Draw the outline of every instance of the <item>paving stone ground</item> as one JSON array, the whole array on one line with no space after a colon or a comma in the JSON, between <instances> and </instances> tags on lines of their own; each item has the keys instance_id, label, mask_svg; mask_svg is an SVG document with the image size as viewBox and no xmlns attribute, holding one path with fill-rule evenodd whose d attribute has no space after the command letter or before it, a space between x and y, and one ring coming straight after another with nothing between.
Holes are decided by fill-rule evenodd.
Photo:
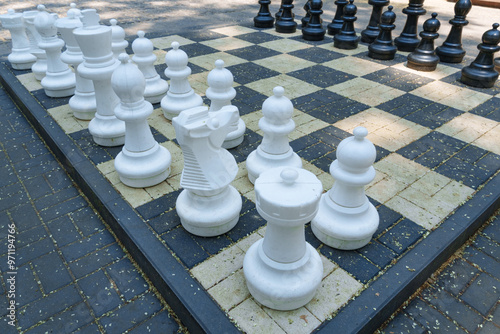
<instances>
[{"instance_id":1,"label":"paving stone ground","mask_svg":"<svg viewBox=\"0 0 500 334\"><path fill-rule=\"evenodd\" d=\"M0 333L124 333L175 333L182 330L163 300L158 297L111 233L106 225L94 211L42 141L2 88L0 92L0 320ZM8 308L10 301L15 301L15 319L12 327ZM15 251L8 257L9 244L15 245ZM13 260L13 268L9 268L9 260ZM11 227L16 232L9 237Z\"/></svg>"}]
</instances>

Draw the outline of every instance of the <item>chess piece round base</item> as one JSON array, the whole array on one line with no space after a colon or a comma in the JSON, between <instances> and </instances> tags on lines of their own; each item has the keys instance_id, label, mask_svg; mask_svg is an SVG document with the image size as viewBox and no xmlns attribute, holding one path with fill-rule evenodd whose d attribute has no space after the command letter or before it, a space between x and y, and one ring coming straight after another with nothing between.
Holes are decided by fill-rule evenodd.
<instances>
[{"instance_id":1,"label":"chess piece round base","mask_svg":"<svg viewBox=\"0 0 500 334\"><path fill-rule=\"evenodd\" d=\"M408 55L407 67L415 70L422 71L434 71L439 63L439 57L432 52L428 54L420 54L416 55L412 53Z\"/></svg>"},{"instance_id":2,"label":"chess piece round base","mask_svg":"<svg viewBox=\"0 0 500 334\"><path fill-rule=\"evenodd\" d=\"M274 17L270 16L272 15L270 14L266 16L258 16L254 17L254 26L258 28L272 28L274 25Z\"/></svg>"},{"instance_id":3,"label":"chess piece round base","mask_svg":"<svg viewBox=\"0 0 500 334\"><path fill-rule=\"evenodd\" d=\"M228 134L222 145L222 148L229 149L233 148L239 145L243 142L244 138L244 134L246 129L246 126L243 120L240 118L238 121L237 129L236 130L229 133Z\"/></svg>"},{"instance_id":4,"label":"chess piece round base","mask_svg":"<svg viewBox=\"0 0 500 334\"><path fill-rule=\"evenodd\" d=\"M338 33L341 29L343 24L343 21L338 21L340 22L333 22L327 25L327 31L328 35L334 35Z\"/></svg>"},{"instance_id":5,"label":"chess piece round base","mask_svg":"<svg viewBox=\"0 0 500 334\"><path fill-rule=\"evenodd\" d=\"M282 20L278 20L275 25L276 32L283 33L294 33L296 32L297 24L296 22L292 20L288 21Z\"/></svg>"},{"instance_id":6,"label":"chess piece round base","mask_svg":"<svg viewBox=\"0 0 500 334\"><path fill-rule=\"evenodd\" d=\"M310 29L304 30L304 28L302 32L304 41L305 40L314 41L319 41L323 40L326 32L323 28L319 28L317 29Z\"/></svg>"},{"instance_id":7,"label":"chess piece round base","mask_svg":"<svg viewBox=\"0 0 500 334\"><path fill-rule=\"evenodd\" d=\"M91 120L95 116L96 110L96 104L95 95L93 92L89 93L79 93L70 98L69 103L70 108L73 112L74 117L81 120Z\"/></svg>"},{"instance_id":8,"label":"chess piece round base","mask_svg":"<svg viewBox=\"0 0 500 334\"><path fill-rule=\"evenodd\" d=\"M7 57L13 69L20 70L26 70L31 69L32 65L36 62L37 58L29 52L29 49L24 52L14 52L9 55Z\"/></svg>"},{"instance_id":9,"label":"chess piece round base","mask_svg":"<svg viewBox=\"0 0 500 334\"><path fill-rule=\"evenodd\" d=\"M67 70L60 72L54 73L50 73L41 80L41 84L44 89L46 95L50 97L62 97L73 96L75 89L75 76L73 72L68 68Z\"/></svg>"},{"instance_id":10,"label":"chess piece round base","mask_svg":"<svg viewBox=\"0 0 500 334\"><path fill-rule=\"evenodd\" d=\"M482 71L475 67L467 66L462 69L460 81L465 84L471 86L481 88L489 88L493 87L495 83L499 76L499 73L494 71Z\"/></svg>"},{"instance_id":11,"label":"chess piece round base","mask_svg":"<svg viewBox=\"0 0 500 334\"><path fill-rule=\"evenodd\" d=\"M193 92L195 91L191 89L189 92L182 94L174 94L169 91L167 93L161 100L161 106L163 110L165 117L170 120L174 117L178 116L181 111L196 107L203 105L203 101L201 97Z\"/></svg>"},{"instance_id":12,"label":"chess piece round base","mask_svg":"<svg viewBox=\"0 0 500 334\"><path fill-rule=\"evenodd\" d=\"M369 243L379 224L379 216L375 207L367 200L363 206L353 208L343 207L333 202L327 193L322 195L317 215L313 219L311 223L311 227L314 234L321 242L333 248L345 250L351 250L358 249Z\"/></svg>"},{"instance_id":13,"label":"chess piece round base","mask_svg":"<svg viewBox=\"0 0 500 334\"><path fill-rule=\"evenodd\" d=\"M438 56L441 62L448 63L461 63L466 53L465 50L461 49L454 48L443 45L436 48L436 53ZM459 48L462 45L458 45Z\"/></svg>"},{"instance_id":14,"label":"chess piece round base","mask_svg":"<svg viewBox=\"0 0 500 334\"><path fill-rule=\"evenodd\" d=\"M125 142L125 123L117 118L113 115L111 116L101 115L96 113L94 118L90 122L88 126L89 131L92 136L95 143L102 146L110 147L123 145Z\"/></svg>"},{"instance_id":15,"label":"chess piece round base","mask_svg":"<svg viewBox=\"0 0 500 334\"><path fill-rule=\"evenodd\" d=\"M398 50L400 51L407 52L413 52L416 48L419 45L420 41L417 37L410 37L400 36L394 39L395 46L396 45Z\"/></svg>"},{"instance_id":16,"label":"chess piece round base","mask_svg":"<svg viewBox=\"0 0 500 334\"><path fill-rule=\"evenodd\" d=\"M243 265L243 269L249 291L254 298L263 305L272 309L285 311L299 308L307 304L314 296L319 285L320 285L323 273L323 265L317 251L310 244L306 244L306 251L304 256L297 261L289 263L281 263L274 261L267 256L263 249L263 238L252 245L246 253Z\"/></svg>"},{"instance_id":17,"label":"chess piece round base","mask_svg":"<svg viewBox=\"0 0 500 334\"><path fill-rule=\"evenodd\" d=\"M168 90L168 83L163 80L157 80L162 78L157 78L150 80L146 79L146 88L144 94L144 99L149 102L153 104L160 103L162 99L166 94Z\"/></svg>"},{"instance_id":18,"label":"chess piece round base","mask_svg":"<svg viewBox=\"0 0 500 334\"><path fill-rule=\"evenodd\" d=\"M392 44L382 45L378 44L376 48L372 46L374 44L370 44L368 48L369 49L368 56L371 58L381 60L391 60L395 58L395 55L397 51L397 47Z\"/></svg>"},{"instance_id":19,"label":"chess piece round base","mask_svg":"<svg viewBox=\"0 0 500 334\"><path fill-rule=\"evenodd\" d=\"M241 196L235 188L229 185L221 192L215 195L209 196L201 196L189 190L183 190L179 195L176 202L176 210L182 225L187 231L197 236L208 237L217 236L225 233L229 231L235 226L239 219L242 203Z\"/></svg>"},{"instance_id":20,"label":"chess piece round base","mask_svg":"<svg viewBox=\"0 0 500 334\"><path fill-rule=\"evenodd\" d=\"M47 61L45 52L37 54L37 60L31 67L31 69L34 75L36 80L40 81L45 77L47 69Z\"/></svg>"},{"instance_id":21,"label":"chess piece round base","mask_svg":"<svg viewBox=\"0 0 500 334\"><path fill-rule=\"evenodd\" d=\"M260 146L257 149L250 153L246 161L246 166L248 173L249 179L253 185L261 173L272 168L277 167L284 166L302 168L302 162L299 156L291 149L285 154L281 155L270 154L263 151Z\"/></svg>"},{"instance_id":22,"label":"chess piece round base","mask_svg":"<svg viewBox=\"0 0 500 334\"><path fill-rule=\"evenodd\" d=\"M372 27L368 27L368 28L362 31L361 34L361 40L362 42L370 44L371 43L377 38L379 34L379 30L377 29L373 29Z\"/></svg>"},{"instance_id":23,"label":"chess piece round base","mask_svg":"<svg viewBox=\"0 0 500 334\"><path fill-rule=\"evenodd\" d=\"M122 183L130 187L141 188L153 186L162 182L167 178L170 173L171 156L169 151L164 147L155 142L155 144L151 149L141 152L131 152L124 147L120 153L116 157L114 164L116 170Z\"/></svg>"}]
</instances>

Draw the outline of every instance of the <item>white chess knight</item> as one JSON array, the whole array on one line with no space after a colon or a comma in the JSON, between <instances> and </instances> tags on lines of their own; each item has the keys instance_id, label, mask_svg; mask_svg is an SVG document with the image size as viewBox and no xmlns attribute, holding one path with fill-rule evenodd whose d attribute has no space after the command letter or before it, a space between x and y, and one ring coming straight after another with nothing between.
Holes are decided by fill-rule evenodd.
<instances>
[{"instance_id":1,"label":"white chess knight","mask_svg":"<svg viewBox=\"0 0 500 334\"><path fill-rule=\"evenodd\" d=\"M273 90L274 95L266 99L263 104L262 109L264 117L259 120L259 127L264 133L262 143L247 157L246 164L249 179L253 184L261 173L271 168L281 166L297 167L298 168L302 167L302 162L299 156L293 150L289 144L288 134L295 129L295 124L292 118L293 110L293 104L288 98L284 96L284 87L277 86Z\"/></svg>"},{"instance_id":2,"label":"white chess knight","mask_svg":"<svg viewBox=\"0 0 500 334\"><path fill-rule=\"evenodd\" d=\"M232 229L238 222L242 205L242 199L237 190L230 184L234 179L238 171L237 163L231 153L221 147L227 133L234 130L232 125L238 116L238 109L234 106L226 106L217 112L211 113L206 106L200 106L182 111L179 115L172 120L176 134L176 138L180 145L184 156L184 164L180 184L184 189L177 198L176 205L176 210L183 227L189 232L196 235L207 237L220 235Z\"/></svg>"},{"instance_id":3,"label":"white chess knight","mask_svg":"<svg viewBox=\"0 0 500 334\"><path fill-rule=\"evenodd\" d=\"M125 123L114 116L114 110L120 101L112 89L110 80L114 70L119 66L120 62L114 58L111 49L111 29L110 27L99 24L99 16L95 9L86 9L81 11L82 16L81 19L83 26L74 30L73 33L82 51L85 61L78 66L78 71L82 77L93 81L97 106L95 116L90 122L88 128L90 133L97 144L104 146L116 146L123 145L125 141Z\"/></svg>"},{"instance_id":4,"label":"white chess knight","mask_svg":"<svg viewBox=\"0 0 500 334\"><path fill-rule=\"evenodd\" d=\"M126 123L125 144L122 150L116 157L114 164L121 181L127 186L141 188L155 185L165 180L170 172L171 156L169 151L164 147L158 144L154 139L146 118L153 112L153 106L144 99L143 95L146 84L144 76L137 66L130 63L128 54L124 53L119 56L121 64L113 73L111 83L114 91L120 99L120 104L116 106L114 111L117 118Z\"/></svg>"},{"instance_id":5,"label":"white chess knight","mask_svg":"<svg viewBox=\"0 0 500 334\"><path fill-rule=\"evenodd\" d=\"M161 100L161 105L164 115L167 119L171 119L179 114L181 111L203 105L203 99L197 94L196 94L189 84L188 77L191 73L191 70L188 66L188 56L183 50L179 49L180 44L175 41L171 43L172 50L169 50L165 56L165 60L167 67L164 72L167 77L170 78L170 87L167 93Z\"/></svg>"},{"instance_id":6,"label":"white chess knight","mask_svg":"<svg viewBox=\"0 0 500 334\"><path fill-rule=\"evenodd\" d=\"M36 62L30 67L34 75L36 80L41 81L45 75L47 70L47 57L45 51L39 48L37 44L41 42L41 37L34 25L34 20L39 11L38 9L34 10L24 11L23 14L26 30L27 35L30 43L30 53L36 56Z\"/></svg>"},{"instance_id":7,"label":"white chess knight","mask_svg":"<svg viewBox=\"0 0 500 334\"><path fill-rule=\"evenodd\" d=\"M38 5L39 12L34 19L34 24L38 32L41 36L41 40L38 45L41 49L45 51L47 58L47 69L45 77L41 80L41 84L44 89L46 95L50 97L64 97L73 95L75 90L76 82L75 75L68 65L61 60L61 50L65 44L64 41L57 36L57 29L55 25L57 18L57 14L45 12L43 5Z\"/></svg>"},{"instance_id":8,"label":"white chess knight","mask_svg":"<svg viewBox=\"0 0 500 334\"><path fill-rule=\"evenodd\" d=\"M321 282L323 274L323 265L318 253L305 239L304 225L312 219L318 210L318 206L323 189L322 184L313 173L300 168L286 167L273 168L263 172L255 182L256 206L258 212L268 222L264 238L257 241L248 250L244 258L243 269L249 291L258 302L270 308L278 310L291 310L304 306L313 298Z\"/></svg>"},{"instance_id":9,"label":"white chess knight","mask_svg":"<svg viewBox=\"0 0 500 334\"><path fill-rule=\"evenodd\" d=\"M211 100L209 112L214 112L220 110L223 106L231 105L231 101L236 95L236 90L232 87L234 79L232 73L224 67L224 61L220 59L215 61L215 69L209 72L207 80L209 87L206 91L206 97ZM221 147L228 149L233 148L241 144L244 138L244 135L246 128L244 121L239 117L235 123L236 129L228 134L225 139Z\"/></svg>"},{"instance_id":10,"label":"white chess knight","mask_svg":"<svg viewBox=\"0 0 500 334\"><path fill-rule=\"evenodd\" d=\"M8 9L7 14L0 15L0 19L2 26L10 31L12 42L12 49L7 58L13 68L21 70L30 69L37 59L34 55L30 53L30 44L25 27L22 13L16 13L14 9Z\"/></svg>"},{"instance_id":11,"label":"white chess knight","mask_svg":"<svg viewBox=\"0 0 500 334\"><path fill-rule=\"evenodd\" d=\"M375 207L369 202L364 189L374 178L376 173L373 164L376 158L376 150L374 146L366 137L368 133L365 127L356 127L353 132L354 136L344 139L339 145L336 152L337 159L330 165L330 172L335 180L333 187L326 193L322 195L318 213L313 219L311 223L312 230L316 237L325 244L331 247L344 250L351 250L360 248L368 244L379 225L379 216Z\"/></svg>"},{"instance_id":12,"label":"white chess knight","mask_svg":"<svg viewBox=\"0 0 500 334\"><path fill-rule=\"evenodd\" d=\"M75 117L84 120L90 120L95 116L96 108L96 101L93 83L91 80L82 78L78 70L78 66L84 61L82 52L73 34L73 30L83 25L80 19L81 13L73 2L67 13L67 17L59 18L55 23L59 33L66 44L66 49L61 56L61 60L67 64L72 66L74 70L76 81L76 86L74 95L69 99L69 105Z\"/></svg>"},{"instance_id":13,"label":"white chess knight","mask_svg":"<svg viewBox=\"0 0 500 334\"><path fill-rule=\"evenodd\" d=\"M134 53L132 59L144 75L146 82L146 86L144 94L144 98L151 103L159 103L166 94L168 90L168 85L167 81L162 79L157 72L154 66L154 64L157 59L156 55L153 52L154 48L153 44L149 39L145 38L145 34L144 31L137 31L138 38L135 39L132 44L132 49Z\"/></svg>"}]
</instances>

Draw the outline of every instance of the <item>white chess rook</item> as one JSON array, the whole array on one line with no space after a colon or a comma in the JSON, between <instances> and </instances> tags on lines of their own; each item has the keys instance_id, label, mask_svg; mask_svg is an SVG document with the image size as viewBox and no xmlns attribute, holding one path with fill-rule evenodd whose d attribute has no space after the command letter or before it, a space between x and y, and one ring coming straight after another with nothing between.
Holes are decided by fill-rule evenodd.
<instances>
[{"instance_id":1,"label":"white chess rook","mask_svg":"<svg viewBox=\"0 0 500 334\"><path fill-rule=\"evenodd\" d=\"M27 35L30 43L30 53L36 56L36 62L30 67L34 75L36 80L41 81L45 75L47 70L47 57L45 51L39 48L38 43L41 42L41 37L34 25L34 20L39 11L37 10L32 10L28 11L24 11L23 14L26 30Z\"/></svg>"},{"instance_id":2,"label":"white chess rook","mask_svg":"<svg viewBox=\"0 0 500 334\"><path fill-rule=\"evenodd\" d=\"M302 162L300 158L293 150L289 144L288 134L294 130L295 124L292 119L293 109L293 104L288 98L284 96L284 87L277 86L273 90L274 95L265 100L262 107L264 117L259 120L259 127L264 133L262 143L247 157L246 164L249 179L253 184L261 173L271 168L282 166L302 168Z\"/></svg>"},{"instance_id":3,"label":"white chess rook","mask_svg":"<svg viewBox=\"0 0 500 334\"><path fill-rule=\"evenodd\" d=\"M57 14L45 12L43 4L38 6L39 11L34 20L34 24L42 39L38 46L45 51L47 58L47 69L45 77L41 80L41 84L44 89L46 95L50 97L64 97L73 95L75 90L76 82L75 75L68 65L61 60L61 50L65 44L63 40L58 38L55 23L57 19Z\"/></svg>"},{"instance_id":4,"label":"white chess rook","mask_svg":"<svg viewBox=\"0 0 500 334\"><path fill-rule=\"evenodd\" d=\"M61 60L67 64L73 67L76 80L75 94L69 99L69 105L75 117L84 120L90 120L95 116L96 108L96 102L94 89L92 80L82 78L78 71L78 67L83 61L83 55L79 46L73 34L73 30L83 26L80 20L81 13L73 2L67 13L67 17L58 19L55 24L62 38L66 44L66 49L61 56Z\"/></svg>"},{"instance_id":5,"label":"white chess rook","mask_svg":"<svg viewBox=\"0 0 500 334\"><path fill-rule=\"evenodd\" d=\"M223 106L231 105L231 101L236 95L236 91L232 86L234 81L232 73L224 67L224 61L220 59L215 61L215 68L208 74L207 81L209 87L206 91L206 96L211 102L209 111L214 112L220 110ZM239 116L234 125L237 129L227 134L222 147L228 149L233 148L241 144L244 138L244 135L246 128L244 121Z\"/></svg>"},{"instance_id":6,"label":"white chess rook","mask_svg":"<svg viewBox=\"0 0 500 334\"><path fill-rule=\"evenodd\" d=\"M172 120L176 134L176 138L180 145L184 156L184 168L182 172L180 184L184 189L177 198L176 205L176 210L183 226L188 232L200 236L208 237L220 235L232 229L238 222L242 205L242 199L237 190L230 184L234 179L238 171L237 163L231 153L221 147L227 133L234 130L232 125L239 115L236 106L226 106L216 113L209 113L208 107L200 106L183 111Z\"/></svg>"},{"instance_id":7,"label":"white chess rook","mask_svg":"<svg viewBox=\"0 0 500 334\"><path fill-rule=\"evenodd\" d=\"M152 104L144 100L143 94L146 83L143 75L136 65L130 63L128 54L123 53L118 58L121 64L114 72L111 79L112 88L120 99L120 104L115 107L115 116L126 123L125 145L115 159L114 166L121 180L126 186L141 188L155 185L165 180L170 172L171 156L169 151L164 147L160 145L154 139L146 118L153 112Z\"/></svg>"},{"instance_id":8,"label":"white chess rook","mask_svg":"<svg viewBox=\"0 0 500 334\"><path fill-rule=\"evenodd\" d=\"M168 51L165 56L165 60L167 67L164 72L167 77L170 78L170 87L165 97L161 100L161 104L164 114L167 119L171 119L179 114L181 111L203 105L203 99L197 94L196 94L189 84L188 77L191 73L191 70L188 66L188 57L186 53L179 48L179 42L172 42L171 46L172 50Z\"/></svg>"},{"instance_id":9,"label":"white chess rook","mask_svg":"<svg viewBox=\"0 0 500 334\"><path fill-rule=\"evenodd\" d=\"M114 92L111 86L111 77L114 70L119 66L120 62L114 58L111 49L111 29L110 27L99 24L99 16L94 9L86 9L81 11L82 15L81 19L83 26L74 30L73 33L82 51L85 61L78 66L78 71L82 77L93 81L96 100L96 111L95 116L90 122L88 128L90 133L97 144L104 146L116 146L123 145L125 141L125 123L117 118L114 113L114 109L119 104L119 99Z\"/></svg>"},{"instance_id":10,"label":"white chess rook","mask_svg":"<svg viewBox=\"0 0 500 334\"><path fill-rule=\"evenodd\" d=\"M13 68L21 70L30 69L36 60L36 57L30 53L30 44L25 27L22 13L16 13L14 9L9 9L7 14L0 15L0 19L2 26L10 31L12 42L12 48L10 53L7 58Z\"/></svg>"},{"instance_id":11,"label":"white chess rook","mask_svg":"<svg viewBox=\"0 0 500 334\"><path fill-rule=\"evenodd\" d=\"M337 158L330 166L330 172L335 180L333 187L326 193L322 195L318 212L311 224L312 230L316 237L325 244L331 247L344 250L351 250L360 248L368 244L379 225L379 216L377 210L369 201L365 194L364 187L375 178L375 170L373 166L376 156L376 151L374 146L369 140L365 138L368 132L365 127L356 127L353 132L354 136L344 139L339 145L336 152Z\"/></svg>"},{"instance_id":12,"label":"white chess rook","mask_svg":"<svg viewBox=\"0 0 500 334\"><path fill-rule=\"evenodd\" d=\"M321 183L314 174L301 168L285 167L277 167L263 172L255 182L256 206L258 212L268 222L264 238L257 241L247 251L244 260L243 269L249 291L257 301L267 307L278 310L292 310L304 306L313 298L321 282L323 274L323 265L318 253L305 239L304 225L312 219L318 210L318 206L323 189Z\"/></svg>"},{"instance_id":13,"label":"white chess rook","mask_svg":"<svg viewBox=\"0 0 500 334\"><path fill-rule=\"evenodd\" d=\"M166 94L168 90L168 82L160 77L155 68L154 64L158 57L153 52L154 48L153 44L149 39L145 38L145 34L144 31L137 31L138 38L135 39L132 44L132 49L134 53L132 59L144 75L146 82L146 86L144 94L144 98L151 103L159 103Z\"/></svg>"}]
</instances>

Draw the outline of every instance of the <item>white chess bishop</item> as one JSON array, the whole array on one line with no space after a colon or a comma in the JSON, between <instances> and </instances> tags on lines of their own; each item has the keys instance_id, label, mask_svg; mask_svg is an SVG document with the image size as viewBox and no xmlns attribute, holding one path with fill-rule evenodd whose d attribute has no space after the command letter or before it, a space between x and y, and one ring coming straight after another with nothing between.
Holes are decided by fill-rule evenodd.
<instances>
[{"instance_id":1,"label":"white chess bishop","mask_svg":"<svg viewBox=\"0 0 500 334\"><path fill-rule=\"evenodd\" d=\"M171 45L172 50L169 50L165 56L165 60L167 67L164 72L167 77L170 78L170 87L166 95L161 99L161 104L164 114L167 119L171 119L179 114L181 111L203 105L203 99L197 94L196 94L189 84L188 77L191 73L191 70L188 66L188 56L183 50L179 49L179 43L174 41Z\"/></svg>"},{"instance_id":2,"label":"white chess bishop","mask_svg":"<svg viewBox=\"0 0 500 334\"><path fill-rule=\"evenodd\" d=\"M83 26L80 19L81 13L73 2L67 13L67 17L59 18L55 24L62 38L66 44L66 49L61 56L61 60L67 64L73 67L76 80L76 86L74 95L69 99L69 105L75 117L84 120L90 120L95 116L96 108L96 102L93 84L92 80L82 78L78 70L78 66L83 62L83 55L79 46L73 34L73 30Z\"/></svg>"},{"instance_id":3,"label":"white chess bishop","mask_svg":"<svg viewBox=\"0 0 500 334\"><path fill-rule=\"evenodd\" d=\"M7 58L13 68L21 70L30 69L37 59L34 55L30 53L30 42L27 36L22 13L16 13L14 9L8 9L7 14L0 15L0 19L2 26L10 31L12 42L12 49Z\"/></svg>"},{"instance_id":4,"label":"white chess bishop","mask_svg":"<svg viewBox=\"0 0 500 334\"><path fill-rule=\"evenodd\" d=\"M325 244L331 247L344 250L351 250L360 248L368 244L379 225L379 216L377 210L369 201L365 193L365 186L373 180L376 174L373 164L376 158L376 150L374 146L366 137L368 133L365 127L356 127L353 132L354 136L344 139L339 145L336 152L337 159L330 165L330 172L335 180L333 187L326 193L322 195L318 213L311 222L312 230L316 237Z\"/></svg>"},{"instance_id":5,"label":"white chess bishop","mask_svg":"<svg viewBox=\"0 0 500 334\"><path fill-rule=\"evenodd\" d=\"M30 67L34 75L36 80L41 81L45 75L47 70L47 57L45 51L39 48L38 43L42 42L41 41L41 37L34 25L34 20L39 11L40 10L31 10L23 12L23 18L25 23L26 31L30 44L30 53L36 57L36 62Z\"/></svg>"},{"instance_id":6,"label":"white chess bishop","mask_svg":"<svg viewBox=\"0 0 500 334\"><path fill-rule=\"evenodd\" d=\"M153 52L154 48L153 44L149 39L145 38L145 31L137 31L138 38L135 39L132 44L132 49L134 53L132 59L144 75L146 82L146 86L144 94L144 98L149 102L154 104L159 103L166 94L168 90L168 82L160 77L155 68L154 64L158 57Z\"/></svg>"},{"instance_id":7,"label":"white chess bishop","mask_svg":"<svg viewBox=\"0 0 500 334\"><path fill-rule=\"evenodd\" d=\"M261 173L271 168L282 166L302 168L302 162L300 158L293 150L289 143L288 134L294 130L295 126L292 116L294 108L292 103L288 98L284 96L284 87L277 86L273 90L274 95L265 100L262 107L263 116L258 123L259 127L264 133L262 143L247 157L246 164L249 179L253 184Z\"/></svg>"},{"instance_id":8,"label":"white chess bishop","mask_svg":"<svg viewBox=\"0 0 500 334\"><path fill-rule=\"evenodd\" d=\"M171 156L169 151L164 147L158 144L154 139L146 118L153 112L153 105L144 99L143 94L146 84L144 76L137 66L130 63L128 54L124 53L118 57L121 64L114 72L111 79L112 88L120 99L120 104L115 107L115 116L126 123L125 144L122 150L116 157L114 164L121 181L127 186L141 188L155 185L165 180L170 172Z\"/></svg>"},{"instance_id":9,"label":"white chess bishop","mask_svg":"<svg viewBox=\"0 0 500 334\"><path fill-rule=\"evenodd\" d=\"M206 97L211 100L209 112L214 112L219 110L223 107L231 104L231 100L236 96L236 92L232 85L234 80L231 72L224 67L224 61L220 59L215 61L215 69L209 72L207 79L207 82L209 87L206 91ZM236 129L228 134L225 139L221 147L228 149L233 148L241 144L244 138L244 135L246 128L244 121L238 116L238 120L232 125L236 127Z\"/></svg>"},{"instance_id":10,"label":"white chess bishop","mask_svg":"<svg viewBox=\"0 0 500 334\"><path fill-rule=\"evenodd\" d=\"M95 9L86 9L81 11L82 16L81 19L83 26L73 31L74 36L79 45L84 57L84 61L78 67L78 72L82 77L93 81L96 101L96 111L95 116L90 122L88 128L90 133L93 137L94 142L103 146L116 146L123 145L125 141L125 123L114 116L114 110L120 101L114 92L111 86L111 77L114 70L119 66L120 62L114 58L111 49L111 29L110 27L99 24L99 16Z\"/></svg>"},{"instance_id":11,"label":"white chess bishop","mask_svg":"<svg viewBox=\"0 0 500 334\"><path fill-rule=\"evenodd\" d=\"M321 259L318 253L305 239L304 225L312 219L318 210L318 206L323 188L321 183L314 174L301 168L289 167L276 167L263 172L255 182L256 206L258 212L268 222L264 238L257 241L248 250L244 258L243 269L249 291L257 301L267 307L278 310L292 310L304 306L313 298L321 282L323 274L323 267Z\"/></svg>"},{"instance_id":12,"label":"white chess bishop","mask_svg":"<svg viewBox=\"0 0 500 334\"><path fill-rule=\"evenodd\" d=\"M112 34L112 44L111 44L113 55L117 60L121 53L126 53L125 49L127 48L128 44L128 43L125 39L126 36L125 31L122 27L117 24L117 20L115 19L111 19L110 22Z\"/></svg>"},{"instance_id":13,"label":"white chess bishop","mask_svg":"<svg viewBox=\"0 0 500 334\"><path fill-rule=\"evenodd\" d=\"M58 38L55 23L57 19L57 14L45 11L43 5L38 5L39 12L35 17L34 24L38 32L41 36L41 40L38 46L45 51L47 58L47 69L45 77L41 80L41 84L44 89L46 95L50 97L64 97L73 95L75 90L76 82L75 75L68 65L61 60L61 50L65 44L63 40Z\"/></svg>"},{"instance_id":14,"label":"white chess bishop","mask_svg":"<svg viewBox=\"0 0 500 334\"><path fill-rule=\"evenodd\" d=\"M220 235L232 229L238 222L242 205L242 199L237 190L230 184L234 179L238 171L237 163L231 153L221 147L228 132L235 130L232 126L239 115L236 106L226 106L217 112L211 113L206 106L200 106L182 111L178 116L173 118L172 122L176 133L176 138L181 147L184 157L184 168L182 172L180 184L184 189L179 195L176 202L176 210L182 225L189 232L199 236L208 237Z\"/></svg>"}]
</instances>

